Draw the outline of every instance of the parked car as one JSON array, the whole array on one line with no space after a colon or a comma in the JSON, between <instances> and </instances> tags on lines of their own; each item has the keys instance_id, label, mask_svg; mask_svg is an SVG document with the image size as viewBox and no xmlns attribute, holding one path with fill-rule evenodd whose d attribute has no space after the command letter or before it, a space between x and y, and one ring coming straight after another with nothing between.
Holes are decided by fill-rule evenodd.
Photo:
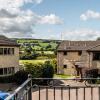
<instances>
[{"instance_id":1,"label":"parked car","mask_svg":"<svg viewBox=\"0 0 100 100\"><path fill-rule=\"evenodd\" d=\"M0 91L0 100L5 100L5 98L6 98L11 94L9 93ZM13 97L12 100L14 100Z\"/></svg>"}]
</instances>

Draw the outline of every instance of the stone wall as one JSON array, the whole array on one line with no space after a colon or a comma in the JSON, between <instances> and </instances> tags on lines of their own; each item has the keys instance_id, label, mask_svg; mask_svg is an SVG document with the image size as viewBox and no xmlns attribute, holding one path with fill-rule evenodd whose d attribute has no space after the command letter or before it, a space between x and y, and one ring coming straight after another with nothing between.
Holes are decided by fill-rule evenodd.
<instances>
[{"instance_id":1,"label":"stone wall","mask_svg":"<svg viewBox=\"0 0 100 100\"><path fill-rule=\"evenodd\" d=\"M76 73L74 62L80 60L80 55L79 57L78 52L67 52L67 55L64 55L63 52L58 52L57 55L57 67L58 65L57 70L58 74L62 74L75 75ZM67 65L67 68L62 67L65 65Z\"/></svg>"},{"instance_id":2,"label":"stone wall","mask_svg":"<svg viewBox=\"0 0 100 100\"><path fill-rule=\"evenodd\" d=\"M57 52L57 73L59 74L63 74L63 52Z\"/></svg>"},{"instance_id":3,"label":"stone wall","mask_svg":"<svg viewBox=\"0 0 100 100\"><path fill-rule=\"evenodd\" d=\"M67 52L67 55L63 55L63 52L59 52L57 53L57 57L58 71L56 71L60 74L59 72L63 73L61 74L66 74L75 75L76 74L75 63L75 62L80 61L84 62L83 68L84 67L88 68L92 66L92 55L93 57L92 53L89 53L85 51L84 52L83 50L81 55L78 54L78 51L74 52ZM63 65L67 65L67 68L63 68Z\"/></svg>"},{"instance_id":4,"label":"stone wall","mask_svg":"<svg viewBox=\"0 0 100 100\"><path fill-rule=\"evenodd\" d=\"M0 55L0 68L6 68L11 67L15 67L15 72L19 70L19 47L11 47L12 48L14 48L14 55ZM9 47L5 46L7 47L1 46L0 47L1 48L10 48L10 47Z\"/></svg>"}]
</instances>

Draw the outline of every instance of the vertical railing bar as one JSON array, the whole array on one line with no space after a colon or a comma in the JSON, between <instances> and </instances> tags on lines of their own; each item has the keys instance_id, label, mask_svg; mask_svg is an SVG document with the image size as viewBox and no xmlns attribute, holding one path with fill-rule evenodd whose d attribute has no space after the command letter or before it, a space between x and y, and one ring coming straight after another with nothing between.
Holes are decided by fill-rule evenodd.
<instances>
[{"instance_id":1,"label":"vertical railing bar","mask_svg":"<svg viewBox=\"0 0 100 100\"><path fill-rule=\"evenodd\" d=\"M16 94L14 98L16 100L17 100L18 94Z\"/></svg>"},{"instance_id":2,"label":"vertical railing bar","mask_svg":"<svg viewBox=\"0 0 100 100\"><path fill-rule=\"evenodd\" d=\"M40 89L41 89L39 85L39 100L40 100Z\"/></svg>"},{"instance_id":3,"label":"vertical railing bar","mask_svg":"<svg viewBox=\"0 0 100 100\"><path fill-rule=\"evenodd\" d=\"M78 88L76 86L76 100L78 100Z\"/></svg>"},{"instance_id":4,"label":"vertical railing bar","mask_svg":"<svg viewBox=\"0 0 100 100\"><path fill-rule=\"evenodd\" d=\"M99 96L99 100L100 100L100 87L98 88L99 90L99 94L98 92Z\"/></svg>"},{"instance_id":5,"label":"vertical railing bar","mask_svg":"<svg viewBox=\"0 0 100 100\"><path fill-rule=\"evenodd\" d=\"M61 100L63 100L63 87L61 87Z\"/></svg>"},{"instance_id":6,"label":"vertical railing bar","mask_svg":"<svg viewBox=\"0 0 100 100\"><path fill-rule=\"evenodd\" d=\"M54 100L55 100L55 86L54 88Z\"/></svg>"},{"instance_id":7,"label":"vertical railing bar","mask_svg":"<svg viewBox=\"0 0 100 100\"><path fill-rule=\"evenodd\" d=\"M24 100L28 100L27 99L28 94L26 90L26 98L25 96L26 99Z\"/></svg>"},{"instance_id":8,"label":"vertical railing bar","mask_svg":"<svg viewBox=\"0 0 100 100\"><path fill-rule=\"evenodd\" d=\"M91 86L91 100L93 100L93 88Z\"/></svg>"},{"instance_id":9,"label":"vertical railing bar","mask_svg":"<svg viewBox=\"0 0 100 100\"><path fill-rule=\"evenodd\" d=\"M46 100L48 100L48 87L46 87Z\"/></svg>"},{"instance_id":10,"label":"vertical railing bar","mask_svg":"<svg viewBox=\"0 0 100 100\"><path fill-rule=\"evenodd\" d=\"M85 100L85 87L83 88L84 92L84 98L83 96L84 100Z\"/></svg>"},{"instance_id":11,"label":"vertical railing bar","mask_svg":"<svg viewBox=\"0 0 100 100\"><path fill-rule=\"evenodd\" d=\"M70 86L69 88L69 100L70 100Z\"/></svg>"}]
</instances>

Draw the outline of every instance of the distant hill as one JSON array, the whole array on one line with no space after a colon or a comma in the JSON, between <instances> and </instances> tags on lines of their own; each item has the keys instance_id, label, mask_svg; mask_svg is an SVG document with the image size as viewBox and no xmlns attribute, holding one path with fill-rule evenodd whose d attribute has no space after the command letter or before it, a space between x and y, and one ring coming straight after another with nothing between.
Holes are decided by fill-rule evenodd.
<instances>
[{"instance_id":1,"label":"distant hill","mask_svg":"<svg viewBox=\"0 0 100 100\"><path fill-rule=\"evenodd\" d=\"M56 49L60 43L61 41L62 40L58 40L44 39L39 39L25 38L11 38L16 41L18 41L16 42L20 45L21 49L21 50L25 50L23 49L28 47L29 48L30 47L35 50L38 51L44 50L45 51L52 51L56 50Z\"/></svg>"},{"instance_id":2,"label":"distant hill","mask_svg":"<svg viewBox=\"0 0 100 100\"><path fill-rule=\"evenodd\" d=\"M16 42L23 43L25 42L28 43L26 42L31 43L36 42L34 43L39 42L44 42L48 43L51 42L60 43L62 41L60 40L47 39L38 39L26 38L13 38L11 39L18 41Z\"/></svg>"}]
</instances>

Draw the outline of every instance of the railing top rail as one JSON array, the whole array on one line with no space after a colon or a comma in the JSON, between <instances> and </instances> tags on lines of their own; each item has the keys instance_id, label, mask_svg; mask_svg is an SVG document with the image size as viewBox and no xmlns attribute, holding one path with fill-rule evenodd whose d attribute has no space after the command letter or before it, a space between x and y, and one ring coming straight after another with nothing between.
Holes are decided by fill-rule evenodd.
<instances>
[{"instance_id":1,"label":"railing top rail","mask_svg":"<svg viewBox=\"0 0 100 100\"><path fill-rule=\"evenodd\" d=\"M37 84L37 87L44 88L89 88L94 87L92 88L99 87L100 89L100 85L96 85L84 86L79 86L81 85L77 86L69 86L65 85L61 86L40 86L42 85L38 86Z\"/></svg>"},{"instance_id":2,"label":"railing top rail","mask_svg":"<svg viewBox=\"0 0 100 100\"><path fill-rule=\"evenodd\" d=\"M12 94L8 96L5 100L11 100L20 90L21 92L21 89L25 88L23 87L27 85L25 84L28 84L31 80L31 78L28 78L25 82L16 89Z\"/></svg>"},{"instance_id":3,"label":"railing top rail","mask_svg":"<svg viewBox=\"0 0 100 100\"><path fill-rule=\"evenodd\" d=\"M34 80L100 80L100 78L31 78Z\"/></svg>"}]
</instances>

